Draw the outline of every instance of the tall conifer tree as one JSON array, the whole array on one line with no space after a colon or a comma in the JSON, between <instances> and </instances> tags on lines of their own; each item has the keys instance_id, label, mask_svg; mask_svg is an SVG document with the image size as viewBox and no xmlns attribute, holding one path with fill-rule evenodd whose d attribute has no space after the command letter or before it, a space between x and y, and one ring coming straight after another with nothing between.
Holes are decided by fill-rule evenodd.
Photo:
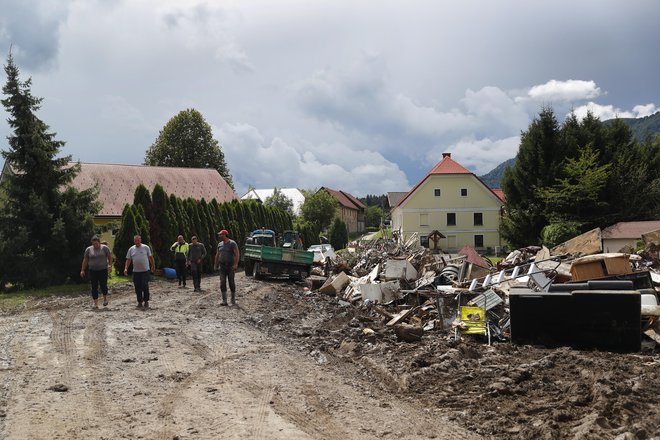
<instances>
[{"instance_id":1,"label":"tall conifer tree","mask_svg":"<svg viewBox=\"0 0 660 440\"><path fill-rule=\"evenodd\" d=\"M7 283L29 287L60 283L70 277L77 281L82 252L94 233L93 218L99 209L95 190L77 191L69 186L80 169L80 164L70 165L71 156L58 156L65 143L56 139L55 135L43 121L36 116L43 99L31 94L31 79L21 82L19 70L10 54L4 69L8 79L2 90L5 97L1 102L9 115L8 122L12 132L7 138L9 149L1 153L10 172L6 173L6 197L3 208L0 212L0 289Z\"/></svg>"}]
</instances>

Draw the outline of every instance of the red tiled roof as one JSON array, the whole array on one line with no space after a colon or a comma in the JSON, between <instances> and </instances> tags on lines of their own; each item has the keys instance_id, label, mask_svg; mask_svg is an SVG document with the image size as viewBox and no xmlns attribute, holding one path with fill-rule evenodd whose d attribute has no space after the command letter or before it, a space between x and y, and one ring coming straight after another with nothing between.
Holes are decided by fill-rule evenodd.
<instances>
[{"instance_id":1,"label":"red tiled roof","mask_svg":"<svg viewBox=\"0 0 660 440\"><path fill-rule=\"evenodd\" d=\"M503 198L496 193L475 175L467 169L452 159L451 158L451 153L443 153L443 159L432 168L427 175L400 200L396 206L400 206L410 195L414 193L416 189L422 185L431 175L456 174L469 174L475 176L479 182L480 182L494 195L499 199L504 202Z\"/></svg>"},{"instance_id":2,"label":"red tiled roof","mask_svg":"<svg viewBox=\"0 0 660 440\"><path fill-rule=\"evenodd\" d=\"M505 202L505 195L503 189L499 189L491 189L494 194L503 202Z\"/></svg>"},{"instance_id":3,"label":"red tiled roof","mask_svg":"<svg viewBox=\"0 0 660 440\"><path fill-rule=\"evenodd\" d=\"M197 200L204 199L210 202L214 197L220 204L237 198L235 193L215 169L160 167L137 165L105 164L81 163L81 171L72 182L72 186L80 190L85 189L98 185L99 191L98 199L103 205L98 215L102 217L120 217L125 203L133 203L135 189L141 183L151 192L156 184L160 184L168 195L173 194L181 198L193 198Z\"/></svg>"},{"instance_id":4,"label":"red tiled roof","mask_svg":"<svg viewBox=\"0 0 660 440\"><path fill-rule=\"evenodd\" d=\"M326 187L320 188L326 191L338 200L341 205L347 208L357 210L367 208L353 196L349 194L344 192L331 189Z\"/></svg>"},{"instance_id":5,"label":"red tiled roof","mask_svg":"<svg viewBox=\"0 0 660 440\"><path fill-rule=\"evenodd\" d=\"M452 159L450 153L443 153L443 159L438 163L434 167L428 174L430 175L435 174L471 174L473 173Z\"/></svg>"},{"instance_id":6,"label":"red tiled roof","mask_svg":"<svg viewBox=\"0 0 660 440\"><path fill-rule=\"evenodd\" d=\"M613 225L602 230L601 237L604 239L623 239L625 238L640 239L642 234L654 231L660 229L660 220L656 220L654 221L621 222L620 222Z\"/></svg>"},{"instance_id":7,"label":"red tiled roof","mask_svg":"<svg viewBox=\"0 0 660 440\"><path fill-rule=\"evenodd\" d=\"M339 191L343 194L353 202L358 208L365 209L367 208L361 201L352 195L346 192L343 191Z\"/></svg>"}]
</instances>

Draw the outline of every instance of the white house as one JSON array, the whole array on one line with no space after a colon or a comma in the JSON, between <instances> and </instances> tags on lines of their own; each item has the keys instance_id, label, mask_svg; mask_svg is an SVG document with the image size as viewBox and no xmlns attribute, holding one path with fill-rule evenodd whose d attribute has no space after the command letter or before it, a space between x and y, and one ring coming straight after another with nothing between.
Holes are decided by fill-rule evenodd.
<instances>
[{"instance_id":1,"label":"white house","mask_svg":"<svg viewBox=\"0 0 660 440\"><path fill-rule=\"evenodd\" d=\"M296 216L300 215L300 208L306 199L303 194L298 188L278 188L279 191L293 202L293 211ZM241 200L255 199L263 203L268 197L272 196L274 192L274 188L269 189L252 189L242 196Z\"/></svg>"}]
</instances>

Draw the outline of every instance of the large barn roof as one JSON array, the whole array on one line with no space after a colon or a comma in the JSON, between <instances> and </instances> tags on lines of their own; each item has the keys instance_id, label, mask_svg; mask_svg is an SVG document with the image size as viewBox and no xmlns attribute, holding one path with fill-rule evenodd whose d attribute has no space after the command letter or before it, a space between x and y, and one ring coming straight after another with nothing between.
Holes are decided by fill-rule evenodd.
<instances>
[{"instance_id":1,"label":"large barn roof","mask_svg":"<svg viewBox=\"0 0 660 440\"><path fill-rule=\"evenodd\" d=\"M137 165L81 163L81 171L72 182L72 186L80 190L90 188L98 184L99 192L98 200L103 204L98 217L120 217L125 203L132 203L135 190L142 183L149 191L153 191L156 184L160 184L168 195L173 194L181 198L193 198L199 200L203 198L209 202L214 198L220 203L238 198L233 190L215 169L161 167Z\"/></svg>"}]
</instances>

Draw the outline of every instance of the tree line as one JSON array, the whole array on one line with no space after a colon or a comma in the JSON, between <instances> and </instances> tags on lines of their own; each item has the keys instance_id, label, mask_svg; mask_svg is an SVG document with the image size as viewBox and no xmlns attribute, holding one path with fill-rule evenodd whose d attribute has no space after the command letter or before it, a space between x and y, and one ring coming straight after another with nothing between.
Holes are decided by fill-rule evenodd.
<instances>
[{"instance_id":1,"label":"tree line","mask_svg":"<svg viewBox=\"0 0 660 440\"><path fill-rule=\"evenodd\" d=\"M113 251L115 258L115 271L122 274L124 267L126 252L133 244L133 237L141 234L143 243L150 245L158 267L174 267L174 254L169 248L176 240L178 235L183 235L188 243L194 234L206 246L208 254L203 264L203 270L207 273L213 271L213 258L218 243L217 232L222 229L226 229L231 239L235 240L240 247L244 246L245 240L253 230L265 227L279 232L293 228L292 217L284 210L249 200L241 202L236 200L219 204L215 199L208 202L204 199L198 200L191 198L182 199L172 194L167 195L162 186L157 184L151 193L143 184L135 189L133 204L126 204L122 213L121 225L115 236Z\"/></svg>"},{"instance_id":2,"label":"tree line","mask_svg":"<svg viewBox=\"0 0 660 440\"><path fill-rule=\"evenodd\" d=\"M605 227L621 221L640 221L660 218L660 135L641 142L635 139L629 126L619 119L604 123L590 112L581 120L571 113L563 123L559 123L552 109L546 108L541 111L521 137L521 141L515 164L504 172L502 184L506 199L505 208L500 230L502 237L512 245L518 247L543 243L551 246L596 227Z\"/></svg>"}]
</instances>

